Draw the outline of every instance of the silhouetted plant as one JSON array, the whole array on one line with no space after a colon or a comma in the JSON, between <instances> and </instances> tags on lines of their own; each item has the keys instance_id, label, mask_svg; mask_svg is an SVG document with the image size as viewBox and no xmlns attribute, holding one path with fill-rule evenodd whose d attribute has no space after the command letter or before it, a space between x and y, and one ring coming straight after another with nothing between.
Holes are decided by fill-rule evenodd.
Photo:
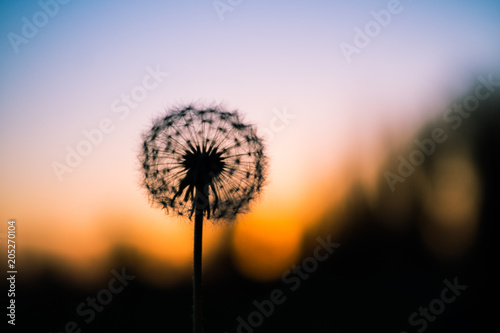
<instances>
[{"instance_id":1,"label":"silhouetted plant","mask_svg":"<svg viewBox=\"0 0 500 333\"><path fill-rule=\"evenodd\" d=\"M193 282L194 332L202 332L201 317L201 274L202 230L204 218L214 221L233 221L238 213L245 212L264 184L267 161L261 139L257 137L254 127L243 122L237 112L228 112L220 107L199 108L190 105L185 107L171 109L165 116L155 120L151 129L144 134L140 161L142 165L143 176L142 183L147 190L150 201L155 205L164 209L169 213L190 218L194 215L194 275Z\"/></svg>"}]
</instances>

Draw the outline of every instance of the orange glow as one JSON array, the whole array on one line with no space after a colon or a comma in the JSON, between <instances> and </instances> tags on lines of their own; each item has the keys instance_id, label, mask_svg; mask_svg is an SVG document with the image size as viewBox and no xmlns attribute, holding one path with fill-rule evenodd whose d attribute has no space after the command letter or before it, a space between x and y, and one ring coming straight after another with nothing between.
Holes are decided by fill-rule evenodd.
<instances>
[{"instance_id":1,"label":"orange glow","mask_svg":"<svg viewBox=\"0 0 500 333\"><path fill-rule=\"evenodd\" d=\"M236 225L233 241L233 247L235 255L235 263L242 273L252 278L259 280L271 280L279 277L297 261L300 255L301 247L301 237L302 229L296 221L285 220L270 216L259 218L257 217L251 218L245 218Z\"/></svg>"},{"instance_id":2,"label":"orange glow","mask_svg":"<svg viewBox=\"0 0 500 333\"><path fill-rule=\"evenodd\" d=\"M248 277L259 280L268 280L277 279L295 263L299 261L302 254L303 236L306 230L313 228L321 221L321 217L331 208L338 205L348 189L351 181L349 177L332 177L331 165L318 165L310 161L298 160L291 158L292 154L287 154L285 148L276 152L269 186L265 189L264 200L254 206L251 214L241 217L235 227L232 244L237 268ZM303 176L303 167L311 170L306 181Z\"/></svg>"},{"instance_id":3,"label":"orange glow","mask_svg":"<svg viewBox=\"0 0 500 333\"><path fill-rule=\"evenodd\" d=\"M428 247L439 256L449 258L460 256L472 245L476 237L479 209L481 198L481 186L476 169L468 156L456 153L439 159L432 171L428 181L424 187L424 207L427 219L422 228L424 239Z\"/></svg>"},{"instance_id":4,"label":"orange glow","mask_svg":"<svg viewBox=\"0 0 500 333\"><path fill-rule=\"evenodd\" d=\"M89 203L91 195L81 191L78 197L65 197L57 193L52 196L59 205L50 205L43 201L34 201L30 206L31 210L23 210L15 216L16 221L17 241L20 245L18 256L20 261L29 263L25 269L27 276L35 278L43 267L43 263L48 263L74 282L87 284L97 281L110 271L105 268L110 265L124 264L115 260L125 260L139 270L144 272L143 276L151 282L161 285L177 283L183 279L188 280L191 274L192 266L193 236L193 224L188 220L169 217L162 210L154 209L142 200L135 200L135 204L125 205L101 201L98 196L93 198L93 204ZM222 244L222 238L227 229L211 227L208 222L204 232L204 264L208 265ZM94 207L85 211L80 205ZM106 202L102 209L97 202Z\"/></svg>"}]
</instances>

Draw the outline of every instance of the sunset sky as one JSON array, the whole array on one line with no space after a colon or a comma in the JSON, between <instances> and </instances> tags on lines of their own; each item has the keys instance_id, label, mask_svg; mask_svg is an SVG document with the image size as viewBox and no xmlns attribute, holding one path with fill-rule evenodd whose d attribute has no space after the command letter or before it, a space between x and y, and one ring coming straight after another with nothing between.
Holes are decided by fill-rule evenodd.
<instances>
[{"instance_id":1,"label":"sunset sky","mask_svg":"<svg viewBox=\"0 0 500 333\"><path fill-rule=\"evenodd\" d=\"M496 1L400 1L398 14L392 14L389 22L348 62L341 48L342 42L354 45L356 32L374 19L373 12L387 11L390 1L242 1L224 12L211 1L74 1L63 4L49 0L36 1L0 2L0 71L0 217L6 233L6 222L13 217L17 222L20 261L30 253L58 260L64 269L83 279L91 278L115 246L129 246L171 268L171 282L190 276L193 224L166 216L162 211L150 207L144 191L140 188L137 156L141 133L149 127L153 118L171 106L192 102L203 104L221 103L229 109L238 109L266 140L271 164L267 187L251 213L241 217L235 226L208 226L205 230L205 257L208 263L222 251L230 251L239 270L255 280L277 278L300 256L301 236L329 209L339 203L355 179L370 187L386 155L386 134L394 138L394 148L409 138L446 103L469 88L478 73L497 73L500 48L498 41L500 3ZM68 157L69 151L84 150L88 156ZM98 128L93 144L81 143ZM26 269L36 274L36 264ZM43 6L53 15L43 14ZM144 275L150 274L145 263Z\"/></svg>"}]
</instances>

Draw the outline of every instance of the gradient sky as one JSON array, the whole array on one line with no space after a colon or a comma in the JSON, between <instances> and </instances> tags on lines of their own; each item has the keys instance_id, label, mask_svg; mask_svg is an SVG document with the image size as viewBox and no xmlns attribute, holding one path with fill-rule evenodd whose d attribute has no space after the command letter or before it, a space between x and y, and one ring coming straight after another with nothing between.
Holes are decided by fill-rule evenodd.
<instances>
[{"instance_id":1,"label":"gradient sky","mask_svg":"<svg viewBox=\"0 0 500 333\"><path fill-rule=\"evenodd\" d=\"M353 44L356 26L362 28L372 19L371 12L386 9L389 1L245 1L224 13L221 21L212 1L72 1L59 5L57 13L15 52L9 38L9 32L22 36L23 16L31 22L41 9L37 1L0 2L0 71L0 221L16 218L24 251L33 250L72 262L79 273L103 260L114 244L128 244L183 271L190 272L192 225L168 218L160 211L151 208L138 184L139 177L136 156L141 132L148 128L153 117L172 105L188 102L223 103L230 109L238 109L267 137L271 166L268 188L252 213L243 217L235 229L232 249L242 270L255 278L267 278L256 267L274 267L279 274L298 257L301 233L323 212L341 198L354 178L361 177L368 185L384 155L382 133L389 131L402 141L433 115L427 111L466 90L475 74L498 72L500 15L500 1L401 1L402 9L348 65L340 47L342 42ZM65 163L68 146L74 149L85 137L82 131L96 129L103 119L109 119L114 127L81 163L59 181L52 167L54 162ZM149 67L169 74L126 115L114 112L113 103L142 83ZM206 254L216 253L227 227L206 228ZM265 244L272 249L289 249L266 262L250 254L254 244ZM295 117L287 123L276 122L276 113L285 111ZM336 194L325 199L334 187Z\"/></svg>"}]
</instances>

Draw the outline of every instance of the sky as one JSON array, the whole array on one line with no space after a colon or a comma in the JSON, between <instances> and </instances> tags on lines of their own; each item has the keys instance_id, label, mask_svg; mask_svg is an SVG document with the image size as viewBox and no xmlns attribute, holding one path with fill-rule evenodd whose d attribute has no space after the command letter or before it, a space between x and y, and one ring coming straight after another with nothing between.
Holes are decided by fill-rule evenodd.
<instances>
[{"instance_id":1,"label":"sky","mask_svg":"<svg viewBox=\"0 0 500 333\"><path fill-rule=\"evenodd\" d=\"M204 255L208 264L223 251L230 251L239 270L250 277L263 280L275 278L299 258L302 237L328 209L338 204L356 179L370 188L387 153L383 134L389 132L397 145L410 137L447 102L468 89L478 74L498 73L500 46L498 42L500 3L496 1L207 1L38 1L0 2L0 158L0 221L17 220L20 255L35 262L40 257L52 258L77 279L92 279L115 246L129 246L170 268L160 283L173 282L189 277L191 264L192 223L175 219L150 206L141 186L137 156L141 133L150 127L152 119L172 106L195 102L201 105L222 103L228 110L238 109L266 140L270 162L268 185L250 214L242 216L235 225L210 226L205 229ZM155 278L144 264L145 274ZM37 264L29 269L36 276Z\"/></svg>"}]
</instances>

